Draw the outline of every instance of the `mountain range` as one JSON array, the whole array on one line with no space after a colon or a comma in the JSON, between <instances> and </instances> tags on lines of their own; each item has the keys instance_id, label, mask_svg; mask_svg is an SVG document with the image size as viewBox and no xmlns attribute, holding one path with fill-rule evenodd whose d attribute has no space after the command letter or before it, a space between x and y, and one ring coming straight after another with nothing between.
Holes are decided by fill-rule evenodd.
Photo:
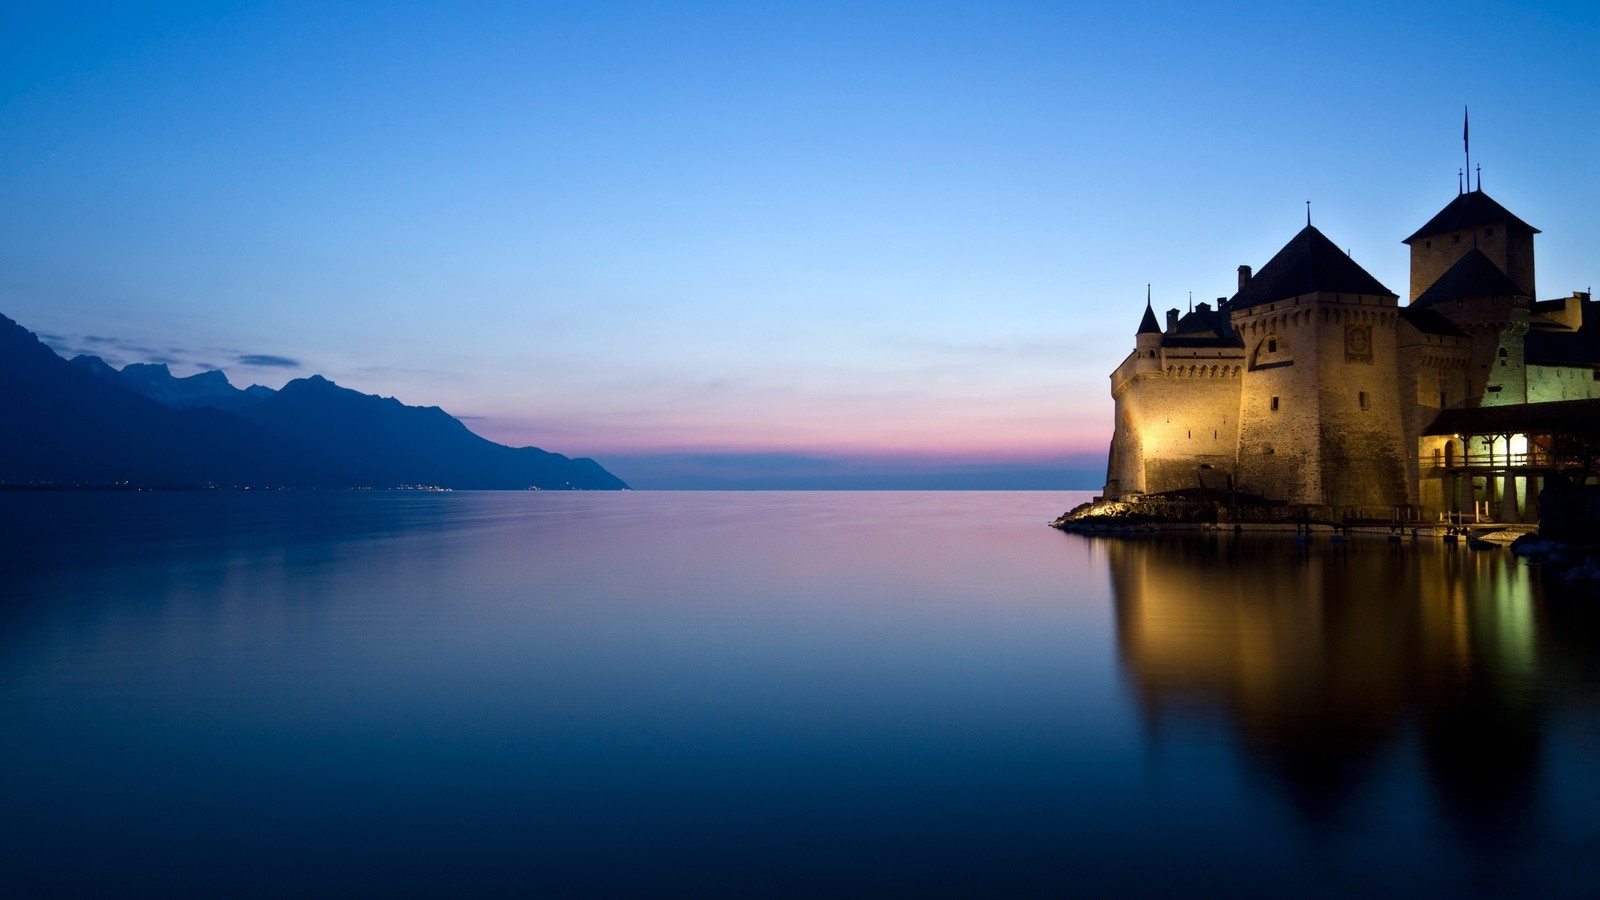
<instances>
[{"instance_id":1,"label":"mountain range","mask_svg":"<svg viewBox=\"0 0 1600 900\"><path fill-rule=\"evenodd\" d=\"M172 488L390 488L424 486L458 489L626 489L627 485L589 458L571 458L532 447L512 448L484 439L438 407L418 407L344 388L320 376L297 379L276 390L260 386L238 389L218 370L177 378L165 365L131 364L119 370L93 355L64 360L24 327L0 314L0 486L118 486Z\"/></svg>"}]
</instances>

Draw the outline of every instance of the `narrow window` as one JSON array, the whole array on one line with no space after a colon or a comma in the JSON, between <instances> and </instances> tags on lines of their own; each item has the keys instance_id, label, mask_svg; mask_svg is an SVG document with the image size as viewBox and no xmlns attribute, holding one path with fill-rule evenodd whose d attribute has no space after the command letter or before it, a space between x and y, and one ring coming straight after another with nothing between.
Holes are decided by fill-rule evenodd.
<instances>
[{"instance_id":1,"label":"narrow window","mask_svg":"<svg viewBox=\"0 0 1600 900\"><path fill-rule=\"evenodd\" d=\"M1461 238L1461 234L1453 235L1453 243L1459 243Z\"/></svg>"},{"instance_id":2,"label":"narrow window","mask_svg":"<svg viewBox=\"0 0 1600 900\"><path fill-rule=\"evenodd\" d=\"M1369 409L1369 398L1367 392L1363 391L1358 392L1358 402L1361 409Z\"/></svg>"},{"instance_id":3,"label":"narrow window","mask_svg":"<svg viewBox=\"0 0 1600 900\"><path fill-rule=\"evenodd\" d=\"M1443 409L1448 405L1446 399L1446 392L1441 391L1439 394L1439 408Z\"/></svg>"},{"instance_id":4,"label":"narrow window","mask_svg":"<svg viewBox=\"0 0 1600 900\"><path fill-rule=\"evenodd\" d=\"M1427 240L1426 242L1425 240L1425 249L1431 249L1431 240Z\"/></svg>"},{"instance_id":5,"label":"narrow window","mask_svg":"<svg viewBox=\"0 0 1600 900\"><path fill-rule=\"evenodd\" d=\"M1270 400L1270 407L1271 411L1275 411L1279 410L1279 397L1273 396Z\"/></svg>"}]
</instances>

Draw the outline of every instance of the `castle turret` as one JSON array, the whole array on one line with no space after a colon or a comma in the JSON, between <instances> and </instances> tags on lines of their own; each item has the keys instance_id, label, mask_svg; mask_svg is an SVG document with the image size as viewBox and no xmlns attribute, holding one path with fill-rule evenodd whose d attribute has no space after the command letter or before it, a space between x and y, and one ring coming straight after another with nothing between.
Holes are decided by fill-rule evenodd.
<instances>
[{"instance_id":1,"label":"castle turret","mask_svg":"<svg viewBox=\"0 0 1600 900\"><path fill-rule=\"evenodd\" d=\"M1472 349L1466 373L1466 400L1486 406L1526 403L1528 399L1524 345L1529 326L1533 298L1476 245L1466 252L1411 303L1412 308L1435 310L1472 339Z\"/></svg>"},{"instance_id":2,"label":"castle turret","mask_svg":"<svg viewBox=\"0 0 1600 900\"><path fill-rule=\"evenodd\" d=\"M1149 296L1135 339L1135 348L1111 376L1116 425L1110 448L1105 495L1112 498L1201 487L1202 472L1211 471L1222 484L1232 475L1237 441L1238 390L1241 358L1237 339L1226 325L1225 315L1203 303L1186 316L1172 309L1165 332L1161 329Z\"/></svg>"},{"instance_id":3,"label":"castle turret","mask_svg":"<svg viewBox=\"0 0 1600 900\"><path fill-rule=\"evenodd\" d=\"M1151 372L1161 369L1160 352L1162 331L1154 312L1150 299L1147 296L1147 305L1136 335L1136 357L1138 362L1136 369L1141 372Z\"/></svg>"},{"instance_id":4,"label":"castle turret","mask_svg":"<svg viewBox=\"0 0 1600 900\"><path fill-rule=\"evenodd\" d=\"M1461 193L1423 226L1404 241L1411 249L1410 296L1415 303L1457 262L1474 249L1479 250L1516 284L1524 295L1535 296L1534 263L1534 236L1539 231L1508 211L1480 189Z\"/></svg>"}]
</instances>

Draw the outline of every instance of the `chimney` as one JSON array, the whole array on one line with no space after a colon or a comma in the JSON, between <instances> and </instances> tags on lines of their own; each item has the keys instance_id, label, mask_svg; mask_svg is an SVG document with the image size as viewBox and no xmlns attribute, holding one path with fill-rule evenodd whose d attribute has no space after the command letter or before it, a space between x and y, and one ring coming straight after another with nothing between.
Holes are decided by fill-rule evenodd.
<instances>
[{"instance_id":1,"label":"chimney","mask_svg":"<svg viewBox=\"0 0 1600 900\"><path fill-rule=\"evenodd\" d=\"M1247 265L1242 265L1238 267L1238 289L1243 290L1249 282L1252 276L1252 268Z\"/></svg>"},{"instance_id":2,"label":"chimney","mask_svg":"<svg viewBox=\"0 0 1600 900\"><path fill-rule=\"evenodd\" d=\"M1166 329L1169 333L1175 331L1178 323L1180 312L1178 308L1171 308L1166 313Z\"/></svg>"}]
</instances>

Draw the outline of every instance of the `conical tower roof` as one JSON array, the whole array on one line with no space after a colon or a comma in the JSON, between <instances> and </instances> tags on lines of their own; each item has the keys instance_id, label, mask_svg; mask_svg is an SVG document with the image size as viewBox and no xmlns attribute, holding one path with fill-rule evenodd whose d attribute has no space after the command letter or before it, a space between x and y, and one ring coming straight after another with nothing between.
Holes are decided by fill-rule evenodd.
<instances>
[{"instance_id":1,"label":"conical tower roof","mask_svg":"<svg viewBox=\"0 0 1600 900\"><path fill-rule=\"evenodd\" d=\"M1146 308L1138 329L1137 334L1157 333L1158 334L1162 331L1150 301L1148 299Z\"/></svg>"}]
</instances>

